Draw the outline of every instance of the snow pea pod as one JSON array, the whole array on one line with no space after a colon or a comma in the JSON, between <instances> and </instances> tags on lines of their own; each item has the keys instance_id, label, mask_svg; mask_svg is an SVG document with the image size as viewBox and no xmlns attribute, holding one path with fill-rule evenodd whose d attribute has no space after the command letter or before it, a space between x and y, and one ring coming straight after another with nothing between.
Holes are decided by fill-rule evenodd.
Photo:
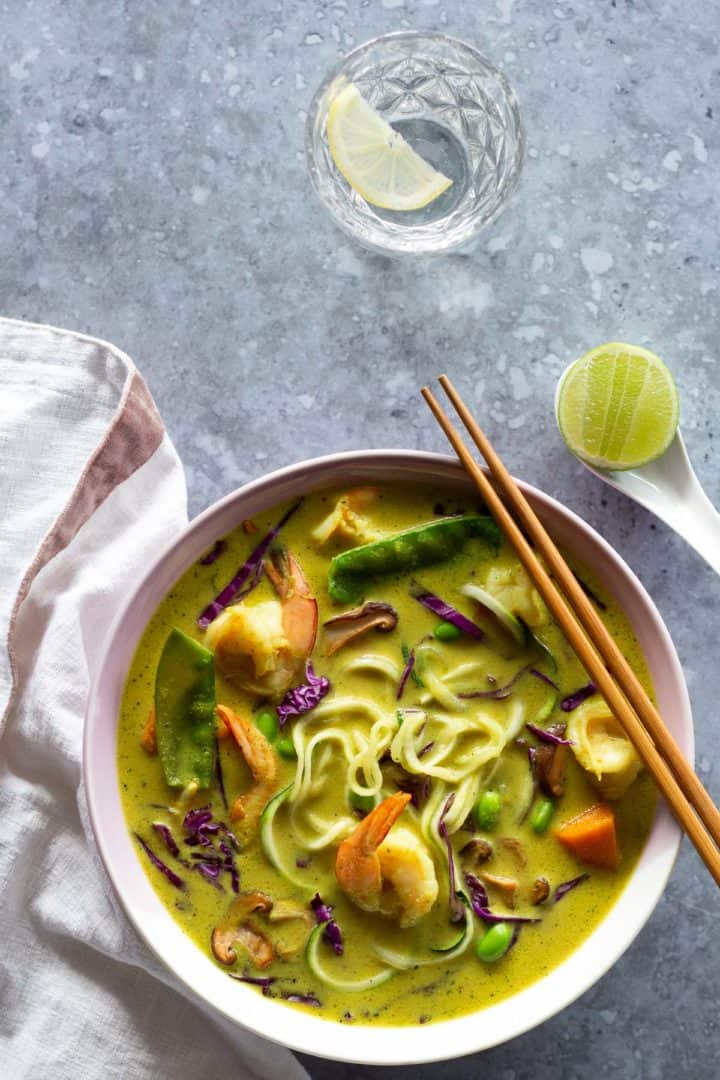
<instances>
[{"instance_id":1,"label":"snow pea pod","mask_svg":"<svg viewBox=\"0 0 720 1080\"><path fill-rule=\"evenodd\" d=\"M212 781L215 746L215 686L213 653L175 627L166 640L157 669L155 687L156 732L158 752L167 783L170 787L183 788L195 783L199 788L209 787Z\"/></svg>"},{"instance_id":2,"label":"snow pea pod","mask_svg":"<svg viewBox=\"0 0 720 1080\"><path fill-rule=\"evenodd\" d=\"M343 552L332 559L328 573L328 592L334 600L344 603L351 603L361 597L366 580L379 575L409 571L419 567L447 560L459 552L469 538L478 537L497 547L500 537L498 524L488 515L463 515L436 520Z\"/></svg>"}]
</instances>

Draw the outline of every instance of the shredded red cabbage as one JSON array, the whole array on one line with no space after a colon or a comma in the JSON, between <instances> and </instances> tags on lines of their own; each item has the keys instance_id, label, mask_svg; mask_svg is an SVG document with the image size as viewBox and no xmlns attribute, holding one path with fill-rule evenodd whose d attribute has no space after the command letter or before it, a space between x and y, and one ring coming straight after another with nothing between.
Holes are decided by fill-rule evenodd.
<instances>
[{"instance_id":1,"label":"shredded red cabbage","mask_svg":"<svg viewBox=\"0 0 720 1080\"><path fill-rule=\"evenodd\" d=\"M563 699L560 703L560 708L565 712L573 711L596 692L596 688L593 682L588 683Z\"/></svg>"},{"instance_id":2,"label":"shredded red cabbage","mask_svg":"<svg viewBox=\"0 0 720 1080\"><path fill-rule=\"evenodd\" d=\"M298 857L295 861L296 868L305 869L310 865L311 859L308 857Z\"/></svg>"},{"instance_id":3,"label":"shredded red cabbage","mask_svg":"<svg viewBox=\"0 0 720 1080\"><path fill-rule=\"evenodd\" d=\"M225 810L228 810L228 805L220 756L219 740L216 735L215 740L215 762L214 766L216 782Z\"/></svg>"},{"instance_id":4,"label":"shredded red cabbage","mask_svg":"<svg viewBox=\"0 0 720 1080\"><path fill-rule=\"evenodd\" d=\"M470 895L471 907L476 916L486 923L493 923L504 922L518 924L532 924L540 922L539 918L493 913L490 909L487 891L483 883L474 875L470 873L465 873L465 879Z\"/></svg>"},{"instance_id":5,"label":"shredded red cabbage","mask_svg":"<svg viewBox=\"0 0 720 1080\"><path fill-rule=\"evenodd\" d=\"M240 850L240 843L235 835L224 822L214 820L211 806L209 805L188 811L183 820L183 827L186 833L185 843L189 846L200 845L206 847L213 847L214 838L221 832L227 838L236 850Z\"/></svg>"},{"instance_id":6,"label":"shredded red cabbage","mask_svg":"<svg viewBox=\"0 0 720 1080\"><path fill-rule=\"evenodd\" d=\"M221 841L219 845L220 850L224 857L222 869L231 874L231 888L234 893L239 893L239 875L233 854L228 845Z\"/></svg>"},{"instance_id":7,"label":"shredded red cabbage","mask_svg":"<svg viewBox=\"0 0 720 1080\"><path fill-rule=\"evenodd\" d=\"M177 844L169 826L161 822L153 822L152 827L161 837L168 851L175 857L179 857L180 852Z\"/></svg>"},{"instance_id":8,"label":"shredded red cabbage","mask_svg":"<svg viewBox=\"0 0 720 1080\"><path fill-rule=\"evenodd\" d=\"M136 838L152 864L177 888L183 890L185 889L185 882L168 866L158 857L152 849L140 835L135 833Z\"/></svg>"},{"instance_id":9,"label":"shredded red cabbage","mask_svg":"<svg viewBox=\"0 0 720 1080\"><path fill-rule=\"evenodd\" d=\"M321 1003L315 995L313 994L282 993L280 996L289 1002L304 1004L316 1007L321 1007Z\"/></svg>"},{"instance_id":10,"label":"shredded red cabbage","mask_svg":"<svg viewBox=\"0 0 720 1080\"><path fill-rule=\"evenodd\" d=\"M415 655L414 650L411 649L408 653L406 663L400 679L396 695L396 700L401 700L407 682L413 671L415 663Z\"/></svg>"},{"instance_id":11,"label":"shredded red cabbage","mask_svg":"<svg viewBox=\"0 0 720 1080\"><path fill-rule=\"evenodd\" d=\"M228 584L221 591L218 595L201 613L197 621L200 628L206 630L210 624L229 604L249 594L260 581L263 571L263 557L280 530L303 502L300 500L288 509L276 526L269 531L256 547Z\"/></svg>"},{"instance_id":12,"label":"shredded red cabbage","mask_svg":"<svg viewBox=\"0 0 720 1080\"><path fill-rule=\"evenodd\" d=\"M317 892L310 902L310 906L314 914L318 924L332 920L332 905L325 904Z\"/></svg>"},{"instance_id":13,"label":"shredded red cabbage","mask_svg":"<svg viewBox=\"0 0 720 1080\"><path fill-rule=\"evenodd\" d=\"M422 757L431 750L434 745L434 740L431 741L424 745L418 753L418 759Z\"/></svg>"},{"instance_id":14,"label":"shredded red cabbage","mask_svg":"<svg viewBox=\"0 0 720 1080\"><path fill-rule=\"evenodd\" d=\"M454 625L465 634L477 641L481 641L484 637L484 632L481 628L460 612L437 596L425 589L417 581L411 583L410 595L439 618Z\"/></svg>"},{"instance_id":15,"label":"shredded red cabbage","mask_svg":"<svg viewBox=\"0 0 720 1080\"><path fill-rule=\"evenodd\" d=\"M524 726L541 741L549 744L570 746L575 745L573 741L554 733L550 730L544 729L530 722ZM565 730L565 724L557 725L561 730Z\"/></svg>"},{"instance_id":16,"label":"shredded red cabbage","mask_svg":"<svg viewBox=\"0 0 720 1080\"><path fill-rule=\"evenodd\" d=\"M262 987L268 987L276 981L275 977L265 976L267 977L261 977L244 974L240 974L232 972L228 972L229 976L235 980Z\"/></svg>"},{"instance_id":17,"label":"shredded red cabbage","mask_svg":"<svg viewBox=\"0 0 720 1080\"><path fill-rule=\"evenodd\" d=\"M499 687L495 687L488 691L475 691L459 693L458 697L465 699L476 699L501 700L508 697L519 680L529 669L529 665L525 665L517 671L506 685Z\"/></svg>"},{"instance_id":18,"label":"shredded red cabbage","mask_svg":"<svg viewBox=\"0 0 720 1080\"><path fill-rule=\"evenodd\" d=\"M305 682L289 690L276 709L281 729L290 717L301 715L316 707L330 689L330 681L324 676L319 676L315 674L312 663L308 661L306 667Z\"/></svg>"},{"instance_id":19,"label":"shredded red cabbage","mask_svg":"<svg viewBox=\"0 0 720 1080\"><path fill-rule=\"evenodd\" d=\"M227 542L223 539L221 539L216 541L213 547L204 557L199 560L199 565L207 566L208 565L212 565L227 547Z\"/></svg>"},{"instance_id":20,"label":"shredded red cabbage","mask_svg":"<svg viewBox=\"0 0 720 1080\"><path fill-rule=\"evenodd\" d=\"M559 688L555 682L544 673L535 668L529 668L529 673L555 690L559 692Z\"/></svg>"},{"instance_id":21,"label":"shredded red cabbage","mask_svg":"<svg viewBox=\"0 0 720 1080\"><path fill-rule=\"evenodd\" d=\"M462 902L457 895L456 882L456 874L454 856L452 845L445 821L447 814L455 801L455 793L450 793L444 805L438 823L438 832L445 844L447 853L449 881L449 903L450 921L454 923L462 921L465 917L465 913Z\"/></svg>"},{"instance_id":22,"label":"shredded red cabbage","mask_svg":"<svg viewBox=\"0 0 720 1080\"><path fill-rule=\"evenodd\" d=\"M192 869L199 872L204 879L220 891L223 891L223 887L219 880L220 875L222 868L220 861L214 858L211 861L207 860L193 864Z\"/></svg>"},{"instance_id":23,"label":"shredded red cabbage","mask_svg":"<svg viewBox=\"0 0 720 1080\"><path fill-rule=\"evenodd\" d=\"M583 873L577 877L568 881L562 883L558 885L553 896L553 903L556 903L571 891L578 886L590 878L590 873Z\"/></svg>"},{"instance_id":24,"label":"shredded red cabbage","mask_svg":"<svg viewBox=\"0 0 720 1080\"><path fill-rule=\"evenodd\" d=\"M325 924L323 938L333 949L338 956L343 955L344 950L341 931L338 925L332 916L333 907L322 900L317 892L310 902L310 906L315 916L318 925Z\"/></svg>"},{"instance_id":25,"label":"shredded red cabbage","mask_svg":"<svg viewBox=\"0 0 720 1080\"><path fill-rule=\"evenodd\" d=\"M237 838L224 822L214 820L211 805L188 811L183 820L183 827L186 833L185 842L187 846L200 846L206 850L192 853L191 858L195 861L191 869L198 871L205 880L222 890L220 875L225 872L230 873L232 892L239 893L239 876L232 848L239 851L240 845Z\"/></svg>"},{"instance_id":26,"label":"shredded red cabbage","mask_svg":"<svg viewBox=\"0 0 720 1080\"><path fill-rule=\"evenodd\" d=\"M190 846L199 845L212 848L214 836L220 831L220 823L213 821L213 815L210 804L202 807L188 811L183 820L183 828L186 833L185 843Z\"/></svg>"}]
</instances>

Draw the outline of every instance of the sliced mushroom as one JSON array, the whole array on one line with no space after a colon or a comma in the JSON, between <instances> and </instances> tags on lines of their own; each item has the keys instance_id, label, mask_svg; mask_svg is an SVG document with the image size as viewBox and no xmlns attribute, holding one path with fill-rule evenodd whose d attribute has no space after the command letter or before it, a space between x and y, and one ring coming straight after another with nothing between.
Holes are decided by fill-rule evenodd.
<instances>
[{"instance_id":1,"label":"sliced mushroom","mask_svg":"<svg viewBox=\"0 0 720 1080\"><path fill-rule=\"evenodd\" d=\"M253 965L258 968L265 968L272 962L274 955L272 943L249 917L254 912L269 913L273 907L273 902L266 894L259 892L241 894L229 907L224 918L213 931L211 938L212 951L218 961L227 966L232 965L237 960L236 945L240 945L247 953Z\"/></svg>"},{"instance_id":2,"label":"sliced mushroom","mask_svg":"<svg viewBox=\"0 0 720 1080\"><path fill-rule=\"evenodd\" d=\"M485 872L479 875L483 882L499 891L510 908L514 908L515 894L518 887L518 883L514 878L498 875L490 874Z\"/></svg>"},{"instance_id":3,"label":"sliced mushroom","mask_svg":"<svg viewBox=\"0 0 720 1080\"><path fill-rule=\"evenodd\" d=\"M522 843L519 839L512 837L500 837L499 842L503 847L509 851L520 869L524 869L527 864L527 857Z\"/></svg>"},{"instance_id":4,"label":"sliced mushroom","mask_svg":"<svg viewBox=\"0 0 720 1080\"><path fill-rule=\"evenodd\" d=\"M550 891L549 883L545 877L540 876L536 878L531 888L531 900L534 905L539 905L544 903L548 898Z\"/></svg>"},{"instance_id":5,"label":"sliced mushroom","mask_svg":"<svg viewBox=\"0 0 720 1080\"><path fill-rule=\"evenodd\" d=\"M541 789L548 797L559 798L564 794L564 778L568 747L565 745L544 743L537 747L534 759L536 776ZM553 734L563 737L566 729L566 724L556 724L547 729Z\"/></svg>"},{"instance_id":6,"label":"sliced mushroom","mask_svg":"<svg viewBox=\"0 0 720 1080\"><path fill-rule=\"evenodd\" d=\"M372 629L382 633L388 633L395 629L398 619L395 609L388 603L368 601L361 607L342 613L324 622L326 649L325 654L328 658L351 641Z\"/></svg>"},{"instance_id":7,"label":"sliced mushroom","mask_svg":"<svg viewBox=\"0 0 720 1080\"><path fill-rule=\"evenodd\" d=\"M485 839L479 838L473 838L460 850L460 855L467 863L476 867L487 861L492 856L493 850L491 843Z\"/></svg>"}]
</instances>

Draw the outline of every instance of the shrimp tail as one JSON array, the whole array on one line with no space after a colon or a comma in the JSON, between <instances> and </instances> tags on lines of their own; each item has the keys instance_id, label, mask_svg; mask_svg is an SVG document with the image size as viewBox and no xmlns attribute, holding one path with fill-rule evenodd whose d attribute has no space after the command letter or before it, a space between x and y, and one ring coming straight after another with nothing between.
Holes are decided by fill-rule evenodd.
<instances>
[{"instance_id":1,"label":"shrimp tail","mask_svg":"<svg viewBox=\"0 0 720 1080\"><path fill-rule=\"evenodd\" d=\"M362 906L366 906L370 899L380 893L382 886L382 870L376 851L411 799L410 793L400 792L387 798L372 810L347 839L338 848L335 865L336 878L342 889Z\"/></svg>"},{"instance_id":2,"label":"shrimp tail","mask_svg":"<svg viewBox=\"0 0 720 1080\"><path fill-rule=\"evenodd\" d=\"M387 798L371 811L355 831L364 852L369 853L376 851L406 806L411 800L411 794L404 792L399 792Z\"/></svg>"},{"instance_id":3,"label":"shrimp tail","mask_svg":"<svg viewBox=\"0 0 720 1080\"><path fill-rule=\"evenodd\" d=\"M246 719L225 705L216 705L216 713L227 726L232 734L250 771L253 782L249 789L234 800L230 813L231 820L242 822L238 837L243 846L251 842L257 833L261 812L277 788L277 765L275 756L271 746L260 731Z\"/></svg>"}]
</instances>

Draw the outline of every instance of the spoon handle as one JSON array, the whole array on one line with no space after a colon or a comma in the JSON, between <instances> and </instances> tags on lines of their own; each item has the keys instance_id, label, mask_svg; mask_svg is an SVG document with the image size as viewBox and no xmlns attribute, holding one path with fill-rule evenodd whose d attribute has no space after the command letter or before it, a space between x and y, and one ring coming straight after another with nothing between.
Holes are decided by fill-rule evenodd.
<instances>
[{"instance_id":1,"label":"spoon handle","mask_svg":"<svg viewBox=\"0 0 720 1080\"><path fill-rule=\"evenodd\" d=\"M698 484L691 497L687 499L682 514L671 524L703 558L720 575L720 515Z\"/></svg>"}]
</instances>

